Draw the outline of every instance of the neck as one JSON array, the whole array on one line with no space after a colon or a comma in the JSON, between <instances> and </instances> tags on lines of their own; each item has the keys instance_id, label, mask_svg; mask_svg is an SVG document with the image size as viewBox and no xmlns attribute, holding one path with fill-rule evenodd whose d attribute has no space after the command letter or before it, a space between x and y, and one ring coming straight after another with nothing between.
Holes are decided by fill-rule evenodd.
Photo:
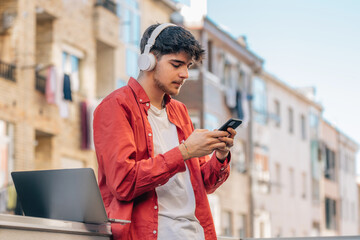
<instances>
[{"instance_id":1,"label":"neck","mask_svg":"<svg viewBox=\"0 0 360 240\"><path fill-rule=\"evenodd\" d=\"M142 86L149 98L151 104L159 109L162 109L163 107L163 101L165 93L163 91L156 87L155 82L152 77L151 73L143 73L139 75L138 80L139 84Z\"/></svg>"}]
</instances>

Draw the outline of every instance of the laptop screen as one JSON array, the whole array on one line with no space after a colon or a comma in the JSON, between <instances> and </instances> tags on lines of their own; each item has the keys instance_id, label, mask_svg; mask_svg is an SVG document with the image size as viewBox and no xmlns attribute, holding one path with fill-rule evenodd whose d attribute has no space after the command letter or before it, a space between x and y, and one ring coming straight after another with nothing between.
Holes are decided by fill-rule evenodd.
<instances>
[{"instance_id":1,"label":"laptop screen","mask_svg":"<svg viewBox=\"0 0 360 240\"><path fill-rule=\"evenodd\" d=\"M108 222L108 220L98 186L96 180L94 172L91 168L81 168L79 169L41 170L42 171L28 171L12 172L12 176L19 199L25 216L40 217L45 218L101 224Z\"/></svg>"}]
</instances>

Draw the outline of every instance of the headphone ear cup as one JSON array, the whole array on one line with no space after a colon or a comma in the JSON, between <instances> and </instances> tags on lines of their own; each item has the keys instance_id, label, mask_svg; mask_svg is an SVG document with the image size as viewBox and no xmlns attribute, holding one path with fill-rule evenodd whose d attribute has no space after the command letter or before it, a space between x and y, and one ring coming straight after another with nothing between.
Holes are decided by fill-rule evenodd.
<instances>
[{"instance_id":1,"label":"headphone ear cup","mask_svg":"<svg viewBox=\"0 0 360 240\"><path fill-rule=\"evenodd\" d=\"M147 55L149 60L149 67L147 71L150 71L154 69L156 64L156 59L154 55L154 54L151 53Z\"/></svg>"},{"instance_id":2,"label":"headphone ear cup","mask_svg":"<svg viewBox=\"0 0 360 240\"><path fill-rule=\"evenodd\" d=\"M141 54L138 59L138 65L140 70L144 71L148 71L148 69L150 66L150 61L151 61L148 54Z\"/></svg>"}]
</instances>

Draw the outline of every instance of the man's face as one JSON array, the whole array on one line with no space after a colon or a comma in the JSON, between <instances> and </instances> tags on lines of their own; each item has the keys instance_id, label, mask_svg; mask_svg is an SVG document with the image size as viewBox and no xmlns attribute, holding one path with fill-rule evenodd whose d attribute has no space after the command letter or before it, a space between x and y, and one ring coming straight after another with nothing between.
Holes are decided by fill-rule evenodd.
<instances>
[{"instance_id":1,"label":"man's face","mask_svg":"<svg viewBox=\"0 0 360 240\"><path fill-rule=\"evenodd\" d=\"M179 52L181 53L167 54L162 56L157 62L156 66L154 70L154 83L157 88L165 93L173 96L178 94L182 85L183 85L185 81L188 77L188 69L193 64L192 60L190 56L184 52Z\"/></svg>"}]
</instances>

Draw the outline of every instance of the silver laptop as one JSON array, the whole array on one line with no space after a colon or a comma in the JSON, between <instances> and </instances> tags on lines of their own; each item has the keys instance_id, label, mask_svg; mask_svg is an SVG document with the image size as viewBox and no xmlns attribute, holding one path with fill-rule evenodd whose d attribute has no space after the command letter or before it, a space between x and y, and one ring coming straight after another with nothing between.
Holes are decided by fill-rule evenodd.
<instances>
[{"instance_id":1,"label":"silver laptop","mask_svg":"<svg viewBox=\"0 0 360 240\"><path fill-rule=\"evenodd\" d=\"M103 224L109 222L114 222L123 224L130 223L130 221L117 219L108 219L95 176L93 169L89 168L81 168L79 169L41 170L42 171L20 171L11 173L20 202L25 216L37 217L64 220L98 224Z\"/></svg>"}]
</instances>

